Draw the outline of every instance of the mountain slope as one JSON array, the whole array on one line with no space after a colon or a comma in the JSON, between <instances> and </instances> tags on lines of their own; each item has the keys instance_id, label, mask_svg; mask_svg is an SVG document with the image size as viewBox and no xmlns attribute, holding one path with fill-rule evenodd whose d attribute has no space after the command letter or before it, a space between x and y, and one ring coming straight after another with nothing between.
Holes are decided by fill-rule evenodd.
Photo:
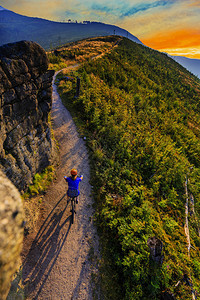
<instances>
[{"instance_id":1,"label":"mountain slope","mask_svg":"<svg viewBox=\"0 0 200 300\"><path fill-rule=\"evenodd\" d=\"M180 64L192 73L200 78L200 59L193 59L185 57L179 56L169 56L172 58L177 62Z\"/></svg>"},{"instance_id":2,"label":"mountain slope","mask_svg":"<svg viewBox=\"0 0 200 300\"><path fill-rule=\"evenodd\" d=\"M0 6L0 11L4 11L8 9L3 8L5 7Z\"/></svg>"},{"instance_id":3,"label":"mountain slope","mask_svg":"<svg viewBox=\"0 0 200 300\"><path fill-rule=\"evenodd\" d=\"M88 145L91 152L92 166L92 179L93 191L96 198L96 217L100 228L103 254L103 260L106 265L106 271L102 277L104 284L103 288L108 294L107 299L130 299L139 300L160 299L161 294L167 296L174 294L177 299L192 299L192 293L200 294L200 243L198 217L200 213L200 188L199 184L200 164L200 108L199 104L200 90L199 80L180 65L166 55L124 39L115 49L101 59L86 64L76 73L81 79L82 92L79 98L74 98L75 87L73 83L61 79L59 87L64 102L78 120L79 125L87 138ZM186 176L189 178L188 191L191 200L188 205L190 213L189 220L189 228L191 247L188 254L188 240L184 230L187 217L185 208L186 202L185 186ZM161 246L156 251L156 257L151 256L147 242L155 239Z\"/></svg>"},{"instance_id":4,"label":"mountain slope","mask_svg":"<svg viewBox=\"0 0 200 300\"><path fill-rule=\"evenodd\" d=\"M50 21L44 19L28 17L17 14L11 11L2 9L0 12L0 45L21 40L31 40L39 43L43 47L47 49L61 45L65 43L78 40L89 37L110 35L115 32L116 35L127 36L132 40L138 43L142 43L139 39L127 32L127 31L116 26L95 22L89 22L85 24L79 23L62 23Z\"/></svg>"}]
</instances>

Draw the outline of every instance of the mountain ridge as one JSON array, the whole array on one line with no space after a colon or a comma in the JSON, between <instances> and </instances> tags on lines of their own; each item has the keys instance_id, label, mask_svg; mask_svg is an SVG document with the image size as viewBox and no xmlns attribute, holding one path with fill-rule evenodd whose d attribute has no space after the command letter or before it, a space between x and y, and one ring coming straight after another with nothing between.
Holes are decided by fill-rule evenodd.
<instances>
[{"instance_id":1,"label":"mountain ridge","mask_svg":"<svg viewBox=\"0 0 200 300\"><path fill-rule=\"evenodd\" d=\"M56 47L69 42L76 41L81 39L93 37L98 36L107 36L113 34L124 36L137 43L143 44L138 38L127 31L117 26L98 22L74 23L68 23L51 21L44 19L33 17L27 17L5 9L1 9L0 12L0 45L1 45L22 40L31 40L38 43L46 50Z\"/></svg>"},{"instance_id":2,"label":"mountain ridge","mask_svg":"<svg viewBox=\"0 0 200 300\"><path fill-rule=\"evenodd\" d=\"M0 5L0 11L4 10L8 10L6 9Z\"/></svg>"},{"instance_id":3,"label":"mountain ridge","mask_svg":"<svg viewBox=\"0 0 200 300\"><path fill-rule=\"evenodd\" d=\"M196 76L199 78L200 78L200 59L195 59L182 56L170 56L169 54L169 56L184 67L191 72Z\"/></svg>"},{"instance_id":4,"label":"mountain ridge","mask_svg":"<svg viewBox=\"0 0 200 300\"><path fill-rule=\"evenodd\" d=\"M31 40L38 43L46 50L60 46L69 42L72 42L87 38L99 36L106 36L114 34L124 36L137 43L144 45L138 38L130 33L126 30L114 25L97 22L86 21L85 23L72 22L68 23L51 21L46 19L35 17L30 17L19 14L0 6L0 46L4 44L10 43L22 40ZM200 78L200 60L196 59L194 63L190 58L179 56L171 56L172 58L191 72ZM198 64L198 66L194 65Z\"/></svg>"}]
</instances>

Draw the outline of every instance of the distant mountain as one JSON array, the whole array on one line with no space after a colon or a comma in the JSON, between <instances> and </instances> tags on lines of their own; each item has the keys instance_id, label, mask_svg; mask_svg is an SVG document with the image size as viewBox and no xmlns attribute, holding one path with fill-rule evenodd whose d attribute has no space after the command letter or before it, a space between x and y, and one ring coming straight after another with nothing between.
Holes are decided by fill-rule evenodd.
<instances>
[{"instance_id":1,"label":"distant mountain","mask_svg":"<svg viewBox=\"0 0 200 300\"><path fill-rule=\"evenodd\" d=\"M8 10L4 8L5 7L0 6L0 11L4 10Z\"/></svg>"},{"instance_id":2,"label":"distant mountain","mask_svg":"<svg viewBox=\"0 0 200 300\"><path fill-rule=\"evenodd\" d=\"M115 26L97 22L91 22L87 21L82 23L68 23L56 22L38 18L24 16L5 9L0 5L0 45L12 42L23 40L29 40L37 42L46 49L50 49L68 42L70 42L82 39L89 37L104 36L112 35L114 34L127 37L131 40L137 43L142 44L142 43L139 39L120 27Z\"/></svg>"},{"instance_id":3,"label":"distant mountain","mask_svg":"<svg viewBox=\"0 0 200 300\"><path fill-rule=\"evenodd\" d=\"M187 69L188 70L199 78L200 78L200 59L193 59L185 57L179 56L169 56L172 58L177 62Z\"/></svg>"}]
</instances>

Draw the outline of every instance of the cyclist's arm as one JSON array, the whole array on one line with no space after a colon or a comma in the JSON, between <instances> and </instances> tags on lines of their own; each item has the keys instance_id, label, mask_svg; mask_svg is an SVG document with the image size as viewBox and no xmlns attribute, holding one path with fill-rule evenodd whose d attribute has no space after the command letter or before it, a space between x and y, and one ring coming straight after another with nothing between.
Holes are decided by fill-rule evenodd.
<instances>
[{"instance_id":1,"label":"cyclist's arm","mask_svg":"<svg viewBox=\"0 0 200 300\"><path fill-rule=\"evenodd\" d=\"M66 176L64 176L64 178L66 181L67 183L68 181L68 177Z\"/></svg>"},{"instance_id":2,"label":"cyclist's arm","mask_svg":"<svg viewBox=\"0 0 200 300\"><path fill-rule=\"evenodd\" d=\"M82 180L83 179L83 175L80 175L80 179Z\"/></svg>"}]
</instances>

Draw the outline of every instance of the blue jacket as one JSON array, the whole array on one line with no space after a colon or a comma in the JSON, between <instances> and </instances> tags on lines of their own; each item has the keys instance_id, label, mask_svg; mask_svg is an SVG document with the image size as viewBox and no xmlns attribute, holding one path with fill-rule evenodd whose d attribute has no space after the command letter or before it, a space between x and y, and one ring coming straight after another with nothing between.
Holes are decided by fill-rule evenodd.
<instances>
[{"instance_id":1,"label":"blue jacket","mask_svg":"<svg viewBox=\"0 0 200 300\"><path fill-rule=\"evenodd\" d=\"M76 190L78 191L78 195L80 194L79 187L79 183L81 182L82 178L78 177L74 180L70 177L66 177L66 175L64 178L68 184L68 189L67 193L69 197L68 191L71 190Z\"/></svg>"}]
</instances>

